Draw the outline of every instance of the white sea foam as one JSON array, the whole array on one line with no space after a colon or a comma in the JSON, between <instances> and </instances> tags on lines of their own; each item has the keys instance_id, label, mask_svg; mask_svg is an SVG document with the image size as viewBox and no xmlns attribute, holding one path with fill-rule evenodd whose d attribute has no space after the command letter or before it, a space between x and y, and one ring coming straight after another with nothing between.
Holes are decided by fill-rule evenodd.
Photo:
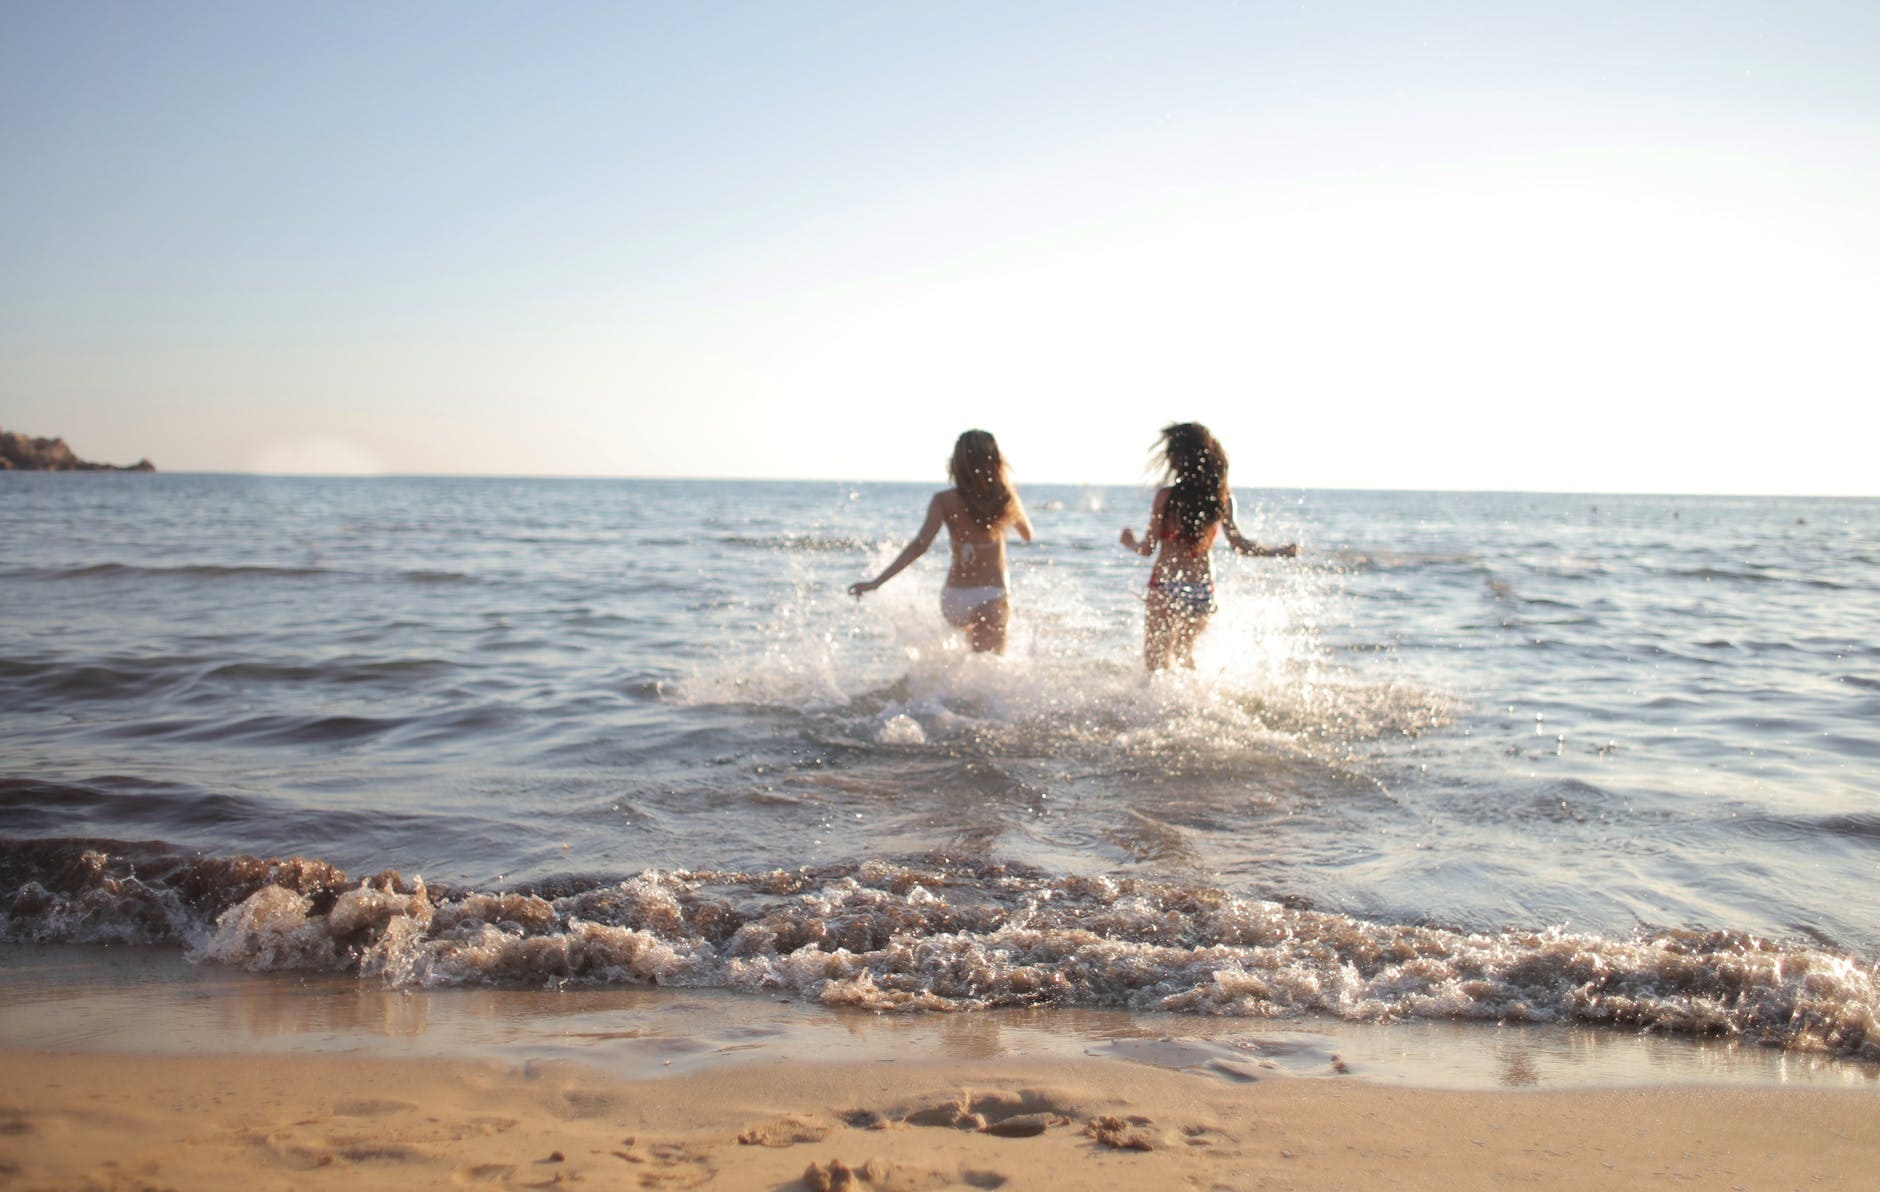
<instances>
[{"instance_id":1,"label":"white sea foam","mask_svg":"<svg viewBox=\"0 0 1880 1192\"><path fill-rule=\"evenodd\" d=\"M1667 1033L1731 1037L1784 1048L1880 1061L1880 970L1842 953L1728 932L1648 934L1625 940L1565 931L1468 933L1427 926L1379 923L1176 883L1042 875L994 866L915 866L875 861L840 869L741 873L645 873L625 881L557 892L435 891L388 873L361 883L299 890L265 881L208 920L185 921L176 937L196 960L260 971L347 970L392 987L589 982L728 988L880 1010L970 1010L1001 1006L1084 1006L1261 1018L1323 1013L1354 1021L1423 1019L1589 1023ZM107 911L111 903L147 927L151 886L124 897L96 885L60 895L41 888L26 902L16 899L3 924L7 938L123 938Z\"/></svg>"}]
</instances>

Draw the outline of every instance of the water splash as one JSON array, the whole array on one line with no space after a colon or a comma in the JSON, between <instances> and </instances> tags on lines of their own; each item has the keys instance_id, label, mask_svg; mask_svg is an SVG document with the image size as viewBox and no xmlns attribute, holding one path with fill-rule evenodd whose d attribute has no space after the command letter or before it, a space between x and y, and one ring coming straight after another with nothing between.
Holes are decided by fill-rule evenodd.
<instances>
[{"instance_id":1,"label":"water splash","mask_svg":"<svg viewBox=\"0 0 1880 1192\"><path fill-rule=\"evenodd\" d=\"M810 717L825 740L943 750L967 742L996 754L1116 750L1139 754L1226 755L1282 747L1347 758L1364 742L1419 734L1449 722L1458 707L1454 697L1392 677L1380 681L1375 664L1360 672L1344 668L1321 643L1316 624L1340 598L1336 573L1308 568L1260 571L1223 564L1221 608L1198 643L1195 670L1146 674L1139 658L1142 616L1139 592L1116 584L1092 588L1086 576L1033 568L1013 591L1014 621L1005 656L974 655L936 613L933 592L905 578L857 602L793 557L790 590L746 636L749 648L696 664L671 694L682 705L726 704Z\"/></svg>"}]
</instances>

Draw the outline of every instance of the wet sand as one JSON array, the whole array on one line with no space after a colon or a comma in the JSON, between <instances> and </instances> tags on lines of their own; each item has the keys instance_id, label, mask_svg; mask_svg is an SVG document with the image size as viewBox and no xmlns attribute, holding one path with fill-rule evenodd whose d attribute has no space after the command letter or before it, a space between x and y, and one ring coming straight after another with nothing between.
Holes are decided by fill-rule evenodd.
<instances>
[{"instance_id":1,"label":"wet sand","mask_svg":"<svg viewBox=\"0 0 1880 1192\"><path fill-rule=\"evenodd\" d=\"M1872 1094L1853 1090L1651 1090L1485 1093L1395 1089L1285 1077L1229 1085L1190 1073L1092 1060L841 1064L754 1063L660 1081L611 1082L580 1063L532 1061L519 1066L311 1054L201 1057L10 1052L0 1058L0 1169L13 1187L364 1188L591 1185L657 1188L1053 1188L1476 1187L1509 1182L1544 1187L1869 1187L1880 1156L1880 1120Z\"/></svg>"},{"instance_id":2,"label":"wet sand","mask_svg":"<svg viewBox=\"0 0 1880 1192\"><path fill-rule=\"evenodd\" d=\"M1880 1083L1872 1066L1815 1062L1758 1049L1656 1043L1613 1032L1398 1026L1330 1033L1305 1025L1084 1012L879 1016L766 999L647 989L383 991L347 975L277 977L188 964L166 949L0 949L0 1186L24 1188L402 1188L585 1185L636 1188L1434 1188L1516 1183L1545 1187L1868 1188L1880 1163Z\"/></svg>"}]
</instances>

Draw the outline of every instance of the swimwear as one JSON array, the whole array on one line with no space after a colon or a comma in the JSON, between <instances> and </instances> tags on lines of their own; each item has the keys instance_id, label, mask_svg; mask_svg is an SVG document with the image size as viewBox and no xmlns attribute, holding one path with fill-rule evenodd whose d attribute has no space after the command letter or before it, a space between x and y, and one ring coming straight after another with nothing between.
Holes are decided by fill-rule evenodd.
<instances>
[{"instance_id":1,"label":"swimwear","mask_svg":"<svg viewBox=\"0 0 1880 1192\"><path fill-rule=\"evenodd\" d=\"M1161 596L1175 611L1197 618L1211 615L1218 610L1214 598L1214 587L1211 581L1193 582L1177 582L1151 583L1150 591Z\"/></svg>"},{"instance_id":2,"label":"swimwear","mask_svg":"<svg viewBox=\"0 0 1880 1192\"><path fill-rule=\"evenodd\" d=\"M1002 586L964 587L947 586L941 589L941 603L943 615L953 625L962 627L969 623L977 611L993 602L1007 598L1007 590Z\"/></svg>"},{"instance_id":3,"label":"swimwear","mask_svg":"<svg viewBox=\"0 0 1880 1192\"><path fill-rule=\"evenodd\" d=\"M1007 597L1004 574L1000 574L1001 582L997 585L965 587L943 586L941 596L943 616L956 627L965 627L971 622L978 610L993 602ZM977 543L963 540L954 540L961 566L970 567L975 563L978 552L982 550L991 551L998 547L994 542Z\"/></svg>"}]
</instances>

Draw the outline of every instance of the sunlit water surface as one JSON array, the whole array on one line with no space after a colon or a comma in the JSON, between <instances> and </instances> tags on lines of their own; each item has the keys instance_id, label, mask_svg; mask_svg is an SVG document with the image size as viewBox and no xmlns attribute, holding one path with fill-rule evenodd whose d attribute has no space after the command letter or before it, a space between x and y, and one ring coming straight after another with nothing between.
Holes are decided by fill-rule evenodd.
<instances>
[{"instance_id":1,"label":"sunlit water surface","mask_svg":"<svg viewBox=\"0 0 1880 1192\"><path fill-rule=\"evenodd\" d=\"M266 972L332 971L393 988L659 985L728 990L867 1009L1039 1008L1367 1023L1485 1021L1738 1040L1793 1053L1880 1061L1880 802L1880 501L1242 490L1243 527L1259 539L1302 543L1298 561L1216 557L1221 607L1191 673L1145 678L1139 658L1145 563L1115 544L1121 526L1145 520L1147 490L1028 487L1038 540L1012 546L1013 642L1003 659L967 655L937 614L941 551L859 603L845 585L880 570L917 526L931 487L830 484L0 474L0 926L13 942L125 941L173 946L195 961Z\"/></svg>"}]
</instances>

